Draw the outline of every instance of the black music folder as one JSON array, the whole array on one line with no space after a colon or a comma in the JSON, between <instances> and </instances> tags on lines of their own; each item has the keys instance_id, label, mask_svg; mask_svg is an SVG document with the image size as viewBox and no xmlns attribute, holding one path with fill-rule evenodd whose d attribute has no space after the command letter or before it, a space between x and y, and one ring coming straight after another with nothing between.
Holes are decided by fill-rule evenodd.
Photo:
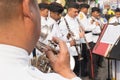
<instances>
[{"instance_id":1,"label":"black music folder","mask_svg":"<svg viewBox=\"0 0 120 80\"><path fill-rule=\"evenodd\" d=\"M114 46L110 52L109 53L108 57L114 59L120 59L120 39L115 46L114 44Z\"/></svg>"}]
</instances>

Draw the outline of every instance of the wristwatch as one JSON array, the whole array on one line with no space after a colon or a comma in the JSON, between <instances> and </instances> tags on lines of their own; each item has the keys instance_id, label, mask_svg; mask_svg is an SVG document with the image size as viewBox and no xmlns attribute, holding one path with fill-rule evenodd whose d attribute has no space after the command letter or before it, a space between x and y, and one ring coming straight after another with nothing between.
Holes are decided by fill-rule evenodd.
<instances>
[{"instance_id":1,"label":"wristwatch","mask_svg":"<svg viewBox=\"0 0 120 80\"><path fill-rule=\"evenodd\" d=\"M82 80L78 77L73 77L75 78L69 79L72 80Z\"/></svg>"}]
</instances>

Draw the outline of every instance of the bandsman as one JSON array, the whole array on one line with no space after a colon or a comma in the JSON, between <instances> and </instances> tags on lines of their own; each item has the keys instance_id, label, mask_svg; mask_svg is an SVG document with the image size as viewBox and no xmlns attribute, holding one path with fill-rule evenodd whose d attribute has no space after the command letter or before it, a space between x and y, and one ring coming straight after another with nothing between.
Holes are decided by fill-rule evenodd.
<instances>
[{"instance_id":1,"label":"bandsman","mask_svg":"<svg viewBox=\"0 0 120 80\"><path fill-rule=\"evenodd\" d=\"M68 5L67 12L66 16L61 19L61 24L60 22L59 26L61 29L61 31L63 35L64 39L66 42L68 46L70 54L71 55L74 57L75 61L75 66L74 71L79 77L80 75L80 67L81 69L80 64L80 60L82 59L81 56L81 52L80 47L81 41L80 43L81 39L81 37L85 34L82 32L80 32L80 28L79 30L80 26L77 18L79 10L79 4L75 3L76 2L72 2Z\"/></svg>"},{"instance_id":2,"label":"bandsman","mask_svg":"<svg viewBox=\"0 0 120 80\"><path fill-rule=\"evenodd\" d=\"M100 9L97 7L92 7L91 10L91 17L89 19L89 24L90 22L91 26L95 26L96 27L92 29L92 39L93 43L91 45L91 49L93 49L95 45L96 44L102 30L103 26L103 24L100 19L101 18L100 15ZM101 64L104 62L104 58L101 56L93 53L92 55L93 59L94 73L94 79L97 80L98 80L98 74L100 71L99 72L100 68L106 68L102 66L104 65L104 66L107 64Z\"/></svg>"}]
</instances>

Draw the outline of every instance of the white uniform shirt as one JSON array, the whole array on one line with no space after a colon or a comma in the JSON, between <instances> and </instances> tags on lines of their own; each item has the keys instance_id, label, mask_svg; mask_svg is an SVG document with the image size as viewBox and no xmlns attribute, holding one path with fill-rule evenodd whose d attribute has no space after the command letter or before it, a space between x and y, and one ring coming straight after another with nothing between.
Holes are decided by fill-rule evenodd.
<instances>
[{"instance_id":1,"label":"white uniform shirt","mask_svg":"<svg viewBox=\"0 0 120 80\"><path fill-rule=\"evenodd\" d=\"M41 28L46 25L47 25L47 18L42 16L41 17Z\"/></svg>"},{"instance_id":2,"label":"white uniform shirt","mask_svg":"<svg viewBox=\"0 0 120 80\"><path fill-rule=\"evenodd\" d=\"M70 80L65 78L64 78L58 74L56 73L43 73L36 68L31 66L30 61L30 59L28 55L27 51L24 50L24 49L8 45L6 45L0 44L0 73L1 77L0 75L0 80ZM81 80L78 78L74 79L77 80Z\"/></svg>"},{"instance_id":3,"label":"white uniform shirt","mask_svg":"<svg viewBox=\"0 0 120 80\"><path fill-rule=\"evenodd\" d=\"M87 42L92 42L92 40L92 30L96 27L90 24L88 19L86 15L82 12L80 12L78 16L78 18L81 24L85 31L85 32L90 31L91 31L91 32L85 34L85 35ZM82 42L85 43L85 41Z\"/></svg>"},{"instance_id":4,"label":"white uniform shirt","mask_svg":"<svg viewBox=\"0 0 120 80\"><path fill-rule=\"evenodd\" d=\"M63 18L62 18L60 23L59 26L62 34L63 40L67 42L68 44L67 43L69 51L72 56L77 56L78 55L74 46L70 47L69 42L69 40L67 38L67 34L69 33L67 27L67 26L64 19L65 18L68 24L70 29L74 34L74 38L78 44L80 44L80 40L79 31L79 27L80 27L78 23L76 18L72 18L68 15L67 15Z\"/></svg>"},{"instance_id":5,"label":"white uniform shirt","mask_svg":"<svg viewBox=\"0 0 120 80\"><path fill-rule=\"evenodd\" d=\"M101 21L93 17L90 17L89 20L89 24L90 22L91 26L95 26L95 28L93 28L92 33L92 39L94 43L96 43L99 37L100 32L101 34L101 29L102 23L100 22ZM97 25L96 24L97 21L100 25L99 26ZM92 24L91 21L94 20L94 22Z\"/></svg>"},{"instance_id":6,"label":"white uniform shirt","mask_svg":"<svg viewBox=\"0 0 120 80\"><path fill-rule=\"evenodd\" d=\"M118 18L114 16L115 17L110 18L109 23L113 23L117 22L120 23L120 17Z\"/></svg>"},{"instance_id":7,"label":"white uniform shirt","mask_svg":"<svg viewBox=\"0 0 120 80\"><path fill-rule=\"evenodd\" d=\"M115 78L115 70L116 72L116 80L120 80L120 61L118 59L116 62L116 71L115 68L115 62L116 61L112 60L112 71L113 75L112 73L114 80ZM114 15L114 17L110 18L109 23L113 23L118 22L120 23L120 17L118 18L117 19Z\"/></svg>"},{"instance_id":8,"label":"white uniform shirt","mask_svg":"<svg viewBox=\"0 0 120 80\"><path fill-rule=\"evenodd\" d=\"M48 40L51 40L53 36L54 37L58 37L62 39L62 32L61 34L60 29L58 25L59 20L57 23L54 19L50 18L48 20L48 25L52 28L50 34L49 33L46 39L46 40L43 41L43 42L48 44Z\"/></svg>"},{"instance_id":9,"label":"white uniform shirt","mask_svg":"<svg viewBox=\"0 0 120 80\"><path fill-rule=\"evenodd\" d=\"M47 25L50 26L51 26L56 23L56 21L50 17L48 17L48 21Z\"/></svg>"}]
</instances>

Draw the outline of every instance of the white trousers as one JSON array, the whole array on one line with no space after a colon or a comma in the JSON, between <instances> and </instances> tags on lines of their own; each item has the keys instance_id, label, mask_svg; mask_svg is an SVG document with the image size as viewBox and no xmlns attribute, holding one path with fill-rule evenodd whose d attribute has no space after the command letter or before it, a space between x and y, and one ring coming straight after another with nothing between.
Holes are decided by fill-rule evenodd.
<instances>
[{"instance_id":1,"label":"white trousers","mask_svg":"<svg viewBox=\"0 0 120 80\"><path fill-rule=\"evenodd\" d=\"M113 80L115 79L115 76L116 78L116 80L120 80L120 61L118 60L116 60L116 71L115 69L115 60L112 60L112 74ZM115 75L115 70L116 72L116 76Z\"/></svg>"}]
</instances>

